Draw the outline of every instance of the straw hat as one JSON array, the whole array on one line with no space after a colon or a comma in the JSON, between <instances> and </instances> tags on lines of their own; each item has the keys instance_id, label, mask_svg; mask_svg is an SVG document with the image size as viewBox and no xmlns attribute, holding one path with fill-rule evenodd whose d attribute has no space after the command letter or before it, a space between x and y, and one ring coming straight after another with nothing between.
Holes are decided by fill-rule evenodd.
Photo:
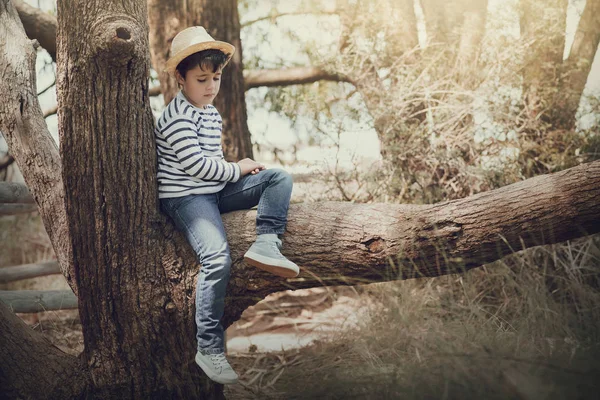
<instances>
[{"instance_id":1,"label":"straw hat","mask_svg":"<svg viewBox=\"0 0 600 400\"><path fill-rule=\"evenodd\" d=\"M228 63L235 51L235 47L228 43L220 41L216 41L206 32L205 28L199 26L195 26L184 29L175 36L171 44L170 53L170 57L166 62L164 71L173 74L178 64L185 58L194 53L209 49L215 49L223 51L228 57L226 64Z\"/></svg>"}]
</instances>

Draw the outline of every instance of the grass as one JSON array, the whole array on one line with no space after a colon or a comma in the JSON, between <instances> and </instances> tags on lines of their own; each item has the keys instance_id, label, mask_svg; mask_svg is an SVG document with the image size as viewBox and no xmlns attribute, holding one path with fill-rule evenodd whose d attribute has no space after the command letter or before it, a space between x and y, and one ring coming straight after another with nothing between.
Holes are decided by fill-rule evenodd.
<instances>
[{"instance_id":1,"label":"grass","mask_svg":"<svg viewBox=\"0 0 600 400\"><path fill-rule=\"evenodd\" d=\"M362 295L377 301L356 311L362 314L358 326L330 336L328 340L302 349L279 353L238 355L233 362L242 375L242 384L225 389L230 398L293 399L325 398L330 399L360 398L365 399L507 399L577 399L596 398L600 383L596 380L600 375L600 236L595 236L557 245L529 249L465 274L431 279L369 285Z\"/></svg>"}]
</instances>

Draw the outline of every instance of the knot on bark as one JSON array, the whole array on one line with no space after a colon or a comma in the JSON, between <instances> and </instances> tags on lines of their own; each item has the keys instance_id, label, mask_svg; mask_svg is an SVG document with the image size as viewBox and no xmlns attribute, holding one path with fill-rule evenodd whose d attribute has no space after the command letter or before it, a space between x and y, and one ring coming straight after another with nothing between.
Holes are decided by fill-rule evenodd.
<instances>
[{"instance_id":1,"label":"knot on bark","mask_svg":"<svg viewBox=\"0 0 600 400\"><path fill-rule=\"evenodd\" d=\"M97 56L107 61L112 65L126 65L132 58L142 57L147 44L144 41L143 31L137 22L132 17L122 14L111 14L102 16L96 20L92 27L94 43L92 45Z\"/></svg>"},{"instance_id":2,"label":"knot on bark","mask_svg":"<svg viewBox=\"0 0 600 400\"><path fill-rule=\"evenodd\" d=\"M367 248L369 252L373 253L377 253L382 251L386 248L385 240L378 236L374 236L366 240L361 241L362 244Z\"/></svg>"}]
</instances>

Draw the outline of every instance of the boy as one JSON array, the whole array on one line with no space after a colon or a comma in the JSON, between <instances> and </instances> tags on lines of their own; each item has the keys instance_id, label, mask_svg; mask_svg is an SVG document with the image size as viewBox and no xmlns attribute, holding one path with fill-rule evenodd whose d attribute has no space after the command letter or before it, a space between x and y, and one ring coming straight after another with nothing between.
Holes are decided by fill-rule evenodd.
<instances>
[{"instance_id":1,"label":"boy","mask_svg":"<svg viewBox=\"0 0 600 400\"><path fill-rule=\"evenodd\" d=\"M221 143L222 120L212 101L219 92L222 70L234 54L235 48L231 44L214 40L202 27L190 27L178 33L172 41L170 57L164 70L176 77L180 90L158 119L155 131L158 159L158 190L161 207L184 234L196 253L201 265L196 290L196 315L198 350L194 359L210 379L223 384L237 382L238 377L229 364L224 353L224 333L220 320L223 315L225 293L230 273L231 257L220 213L251 208L258 205L256 223L257 239L243 257L248 263L282 277L298 276L299 268L280 253L281 241L278 236L284 233L292 187L292 179L288 173L279 169L266 169L262 164L247 158L236 163L224 161Z\"/></svg>"}]
</instances>

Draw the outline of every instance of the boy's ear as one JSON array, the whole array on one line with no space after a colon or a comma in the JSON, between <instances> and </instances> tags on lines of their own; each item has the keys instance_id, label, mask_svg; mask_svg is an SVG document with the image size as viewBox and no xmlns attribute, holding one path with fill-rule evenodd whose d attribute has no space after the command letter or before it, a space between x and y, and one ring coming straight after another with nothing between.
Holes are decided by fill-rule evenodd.
<instances>
[{"instance_id":1,"label":"boy's ear","mask_svg":"<svg viewBox=\"0 0 600 400\"><path fill-rule=\"evenodd\" d=\"M179 84L183 85L185 80L184 79L181 74L180 74L178 70L176 70L175 73L176 80Z\"/></svg>"}]
</instances>

